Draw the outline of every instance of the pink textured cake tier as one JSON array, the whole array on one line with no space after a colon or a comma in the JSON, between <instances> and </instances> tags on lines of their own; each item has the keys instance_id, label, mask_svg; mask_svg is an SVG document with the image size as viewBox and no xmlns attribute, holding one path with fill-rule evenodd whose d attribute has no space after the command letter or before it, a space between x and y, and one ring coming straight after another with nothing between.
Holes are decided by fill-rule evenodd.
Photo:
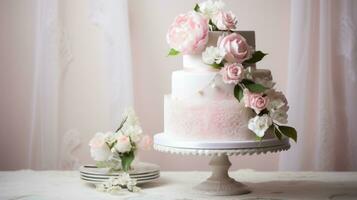
<instances>
[{"instance_id":1,"label":"pink textured cake tier","mask_svg":"<svg viewBox=\"0 0 357 200\"><path fill-rule=\"evenodd\" d=\"M238 102L234 97L228 97L224 99L216 99L201 97L197 96L193 98L183 99L174 98L170 95L166 95L164 101L164 125L165 129L164 132L173 139L186 140L199 140L206 141L213 140L217 141L232 140L255 140L256 137L254 133L249 130L247 126L249 119L254 115L251 110L245 108L243 104ZM272 138L272 134L267 134L265 138Z\"/></svg>"}]
</instances>

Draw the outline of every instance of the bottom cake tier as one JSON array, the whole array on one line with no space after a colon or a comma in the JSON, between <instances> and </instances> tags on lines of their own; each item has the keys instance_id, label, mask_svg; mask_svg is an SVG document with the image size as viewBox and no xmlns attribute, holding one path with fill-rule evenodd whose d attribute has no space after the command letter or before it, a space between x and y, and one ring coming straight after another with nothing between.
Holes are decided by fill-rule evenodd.
<instances>
[{"instance_id":1,"label":"bottom cake tier","mask_svg":"<svg viewBox=\"0 0 357 200\"><path fill-rule=\"evenodd\" d=\"M254 114L251 110L246 108L242 103L238 103L235 98L221 99L194 98L182 99L174 98L170 95L166 95L164 101L164 133L168 136L173 139L192 141L207 141L212 140L216 141L231 140L255 140L256 137L254 133L248 129L248 121ZM264 138L266 139L274 137L271 133L267 133Z\"/></svg>"}]
</instances>

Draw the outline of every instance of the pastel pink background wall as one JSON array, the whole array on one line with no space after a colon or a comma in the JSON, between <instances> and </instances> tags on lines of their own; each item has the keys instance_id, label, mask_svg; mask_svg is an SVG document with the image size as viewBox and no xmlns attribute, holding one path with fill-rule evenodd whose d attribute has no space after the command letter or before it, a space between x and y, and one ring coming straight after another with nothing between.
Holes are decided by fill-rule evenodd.
<instances>
[{"instance_id":1,"label":"pastel pink background wall","mask_svg":"<svg viewBox=\"0 0 357 200\"><path fill-rule=\"evenodd\" d=\"M35 35L34 22L35 17L33 1L20 0L6 0L0 2L0 71L0 170L9 169L20 169L26 167L27 145L27 134L31 120L31 93L34 65L33 54L34 44L33 39ZM107 130L109 126L109 110L105 104L107 96L99 97L105 89L102 83L104 78L103 71L104 62L103 49L103 34L89 21L88 0L62 0L65 11L64 23L70 40L74 58L61 91L64 97L61 101L60 109L65 110L60 117L60 132L64 133L69 130L74 129L80 131L82 144L75 152L81 163L91 162L87 142L96 131ZM166 58L168 47L165 40L165 35L169 25L177 14L191 10L196 1L190 0L128 0L133 63L135 108L141 120L142 125L145 132L151 134L157 133L163 130L163 95L170 93L171 71L182 69L181 57L173 58ZM256 30L256 40L257 48L270 54L257 66L271 69L280 89L285 90L286 84L289 31L290 0L225 0L227 7L235 13L239 20L239 30ZM208 157L175 156L152 151L140 154L141 159L157 163L165 170L195 170L208 169ZM260 170L277 170L278 154L236 157L231 159L233 164L232 168L250 168Z\"/></svg>"}]
</instances>

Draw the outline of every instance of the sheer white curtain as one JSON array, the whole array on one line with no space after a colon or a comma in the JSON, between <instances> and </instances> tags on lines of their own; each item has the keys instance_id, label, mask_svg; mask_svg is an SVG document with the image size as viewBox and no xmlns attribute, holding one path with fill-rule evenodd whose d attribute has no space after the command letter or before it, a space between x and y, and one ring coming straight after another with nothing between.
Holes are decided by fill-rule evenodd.
<instances>
[{"instance_id":1,"label":"sheer white curtain","mask_svg":"<svg viewBox=\"0 0 357 200\"><path fill-rule=\"evenodd\" d=\"M128 11L128 4L127 0L90 0L90 17L93 23L99 26L104 31L106 42L104 51L105 51L107 69L107 73L109 81L108 87L112 98L110 102L111 118L111 125L115 129L122 116L125 107L129 106L133 106L133 95L131 59L130 37Z\"/></svg>"},{"instance_id":2,"label":"sheer white curtain","mask_svg":"<svg viewBox=\"0 0 357 200\"><path fill-rule=\"evenodd\" d=\"M59 20L58 17L58 4L57 0L40 0L35 3L37 3L36 28L35 62L34 75L33 101L29 147L30 147L28 152L29 166L36 169L53 169L58 167L59 161L59 151L58 118L58 103L59 86L60 64L59 52L58 35Z\"/></svg>"},{"instance_id":3,"label":"sheer white curtain","mask_svg":"<svg viewBox=\"0 0 357 200\"><path fill-rule=\"evenodd\" d=\"M280 159L280 170L357 170L357 108L356 104L357 98L357 1L351 0L318 0L314 1L306 0L291 0L291 25L288 80L288 97L291 109L289 115L290 124L296 127L299 135L297 144L293 144L292 148L287 152L282 153Z\"/></svg>"},{"instance_id":4,"label":"sheer white curtain","mask_svg":"<svg viewBox=\"0 0 357 200\"><path fill-rule=\"evenodd\" d=\"M73 58L80 60L85 58L79 56L70 48L71 44L76 43L73 38L67 38L71 31L65 25L65 20L71 20L70 14L74 14L65 10L72 1L50 0L36 0L37 15L36 20L35 65L33 90L31 124L28 157L28 167L36 169L44 169L73 168L78 165L79 158L72 153L81 143L83 148L87 150L87 141L82 140L98 130L92 130L84 132L75 127L71 130L66 123L65 116L70 116L80 109L71 106L76 105L66 103L63 99L70 99L67 94L71 94L71 87L66 87L66 92L62 92L70 78L66 77L70 72L74 75L72 68L77 68L76 63L72 62ZM96 55L103 56L104 65L101 69L105 77L103 96L107 98L104 102L108 105L110 111L108 119L111 126L106 128L115 128L123 109L127 106L132 104L131 58L129 41L128 10L126 0L89 0L85 1L76 1L78 9L87 9L88 13L87 19L93 26L98 25L103 33L103 52ZM85 72L75 74L79 79L83 79ZM88 89L80 87L79 91ZM99 111L93 110L93 115ZM82 119L85 124L87 119ZM83 5L78 6L78 2ZM74 92L76 87L72 87Z\"/></svg>"}]
</instances>

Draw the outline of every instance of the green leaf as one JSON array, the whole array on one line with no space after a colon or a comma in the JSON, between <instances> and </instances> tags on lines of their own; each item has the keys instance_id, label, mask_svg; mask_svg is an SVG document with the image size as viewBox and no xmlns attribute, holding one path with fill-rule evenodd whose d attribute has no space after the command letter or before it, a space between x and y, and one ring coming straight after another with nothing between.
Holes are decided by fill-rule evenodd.
<instances>
[{"instance_id":1,"label":"green leaf","mask_svg":"<svg viewBox=\"0 0 357 200\"><path fill-rule=\"evenodd\" d=\"M177 49L171 48L169 51L168 55L166 56L175 56L180 54L180 51L175 50Z\"/></svg>"},{"instance_id":2,"label":"green leaf","mask_svg":"<svg viewBox=\"0 0 357 200\"><path fill-rule=\"evenodd\" d=\"M275 125L273 125L269 128L273 128L273 132L278 139L281 140L282 139L282 135L279 130Z\"/></svg>"},{"instance_id":3,"label":"green leaf","mask_svg":"<svg viewBox=\"0 0 357 200\"><path fill-rule=\"evenodd\" d=\"M286 136L292 139L296 142L297 142L297 130L296 132L295 128L287 126L278 126L278 130L281 131L279 132Z\"/></svg>"},{"instance_id":4,"label":"green leaf","mask_svg":"<svg viewBox=\"0 0 357 200\"><path fill-rule=\"evenodd\" d=\"M200 12L200 8L198 4L196 4L194 8L195 13L196 12Z\"/></svg>"},{"instance_id":5,"label":"green leaf","mask_svg":"<svg viewBox=\"0 0 357 200\"><path fill-rule=\"evenodd\" d=\"M223 67L223 63L217 64L218 63L214 63L209 65L216 69L221 69Z\"/></svg>"},{"instance_id":6,"label":"green leaf","mask_svg":"<svg viewBox=\"0 0 357 200\"><path fill-rule=\"evenodd\" d=\"M243 94L243 90L239 84L237 84L234 89L234 95L239 102L241 101L244 95Z\"/></svg>"},{"instance_id":7,"label":"green leaf","mask_svg":"<svg viewBox=\"0 0 357 200\"><path fill-rule=\"evenodd\" d=\"M269 114L269 112L267 108L263 109L261 112L260 110L259 116L261 116L265 114Z\"/></svg>"},{"instance_id":8,"label":"green leaf","mask_svg":"<svg viewBox=\"0 0 357 200\"><path fill-rule=\"evenodd\" d=\"M244 84L247 89L251 92L256 93L260 93L264 92L267 88L260 84L249 81L249 82L244 80L243 84Z\"/></svg>"},{"instance_id":9,"label":"green leaf","mask_svg":"<svg viewBox=\"0 0 357 200\"><path fill-rule=\"evenodd\" d=\"M253 64L258 62L263 59L264 56L269 55L264 53L261 51L255 51L250 59L246 60L243 64Z\"/></svg>"},{"instance_id":10,"label":"green leaf","mask_svg":"<svg viewBox=\"0 0 357 200\"><path fill-rule=\"evenodd\" d=\"M109 167L109 163L106 161L97 161L96 163L96 167L100 168L104 168Z\"/></svg>"},{"instance_id":11,"label":"green leaf","mask_svg":"<svg viewBox=\"0 0 357 200\"><path fill-rule=\"evenodd\" d=\"M247 84L254 84L255 82L249 79L243 79L242 82L244 85Z\"/></svg>"},{"instance_id":12,"label":"green leaf","mask_svg":"<svg viewBox=\"0 0 357 200\"><path fill-rule=\"evenodd\" d=\"M209 25L210 25L212 30L210 31L219 31L219 30L216 25L215 25L211 19L209 21Z\"/></svg>"},{"instance_id":13,"label":"green leaf","mask_svg":"<svg viewBox=\"0 0 357 200\"><path fill-rule=\"evenodd\" d=\"M123 171L128 172L130 169L131 164L135 157L134 152L135 151L132 151L125 153L121 155L120 155L122 167Z\"/></svg>"},{"instance_id":14,"label":"green leaf","mask_svg":"<svg viewBox=\"0 0 357 200\"><path fill-rule=\"evenodd\" d=\"M263 137L260 137L256 135L255 138L256 141L262 142Z\"/></svg>"},{"instance_id":15,"label":"green leaf","mask_svg":"<svg viewBox=\"0 0 357 200\"><path fill-rule=\"evenodd\" d=\"M114 141L114 142L110 144L111 143L106 142L107 145L109 149L112 149L115 145L117 142L118 141Z\"/></svg>"},{"instance_id":16,"label":"green leaf","mask_svg":"<svg viewBox=\"0 0 357 200\"><path fill-rule=\"evenodd\" d=\"M115 132L117 133L117 132L121 130L121 129L124 125L127 120L128 116L126 116L121 122L121 123Z\"/></svg>"}]
</instances>

